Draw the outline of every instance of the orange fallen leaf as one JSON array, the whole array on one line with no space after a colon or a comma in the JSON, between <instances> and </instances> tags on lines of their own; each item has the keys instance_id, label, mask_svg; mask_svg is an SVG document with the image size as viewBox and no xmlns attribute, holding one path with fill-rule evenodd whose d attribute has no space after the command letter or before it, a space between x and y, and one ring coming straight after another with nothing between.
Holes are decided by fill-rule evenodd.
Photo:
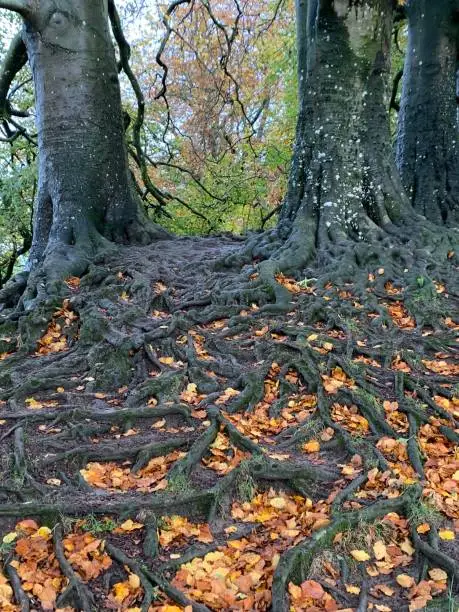
<instances>
[{"instance_id":1,"label":"orange fallen leaf","mask_svg":"<svg viewBox=\"0 0 459 612\"><path fill-rule=\"evenodd\" d=\"M316 440L310 440L310 441L304 444L303 443L302 449L307 453L314 453L319 451L320 449L320 443Z\"/></svg>"},{"instance_id":2,"label":"orange fallen leaf","mask_svg":"<svg viewBox=\"0 0 459 612\"><path fill-rule=\"evenodd\" d=\"M396 580L398 584L404 588L411 588L414 584L414 578L406 574L400 574L396 576Z\"/></svg>"}]
</instances>

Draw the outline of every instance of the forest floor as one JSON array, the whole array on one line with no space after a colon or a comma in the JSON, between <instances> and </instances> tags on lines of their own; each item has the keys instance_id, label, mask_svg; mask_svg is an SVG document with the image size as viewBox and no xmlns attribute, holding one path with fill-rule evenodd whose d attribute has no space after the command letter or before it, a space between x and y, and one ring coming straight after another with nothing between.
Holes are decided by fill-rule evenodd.
<instances>
[{"instance_id":1,"label":"forest floor","mask_svg":"<svg viewBox=\"0 0 459 612\"><path fill-rule=\"evenodd\" d=\"M384 269L362 270L362 279L341 284L278 275L276 281L290 293L288 308L236 299L238 287L257 285L257 268L238 269L212 265L240 249L241 242L229 237L164 241L148 247L126 247L95 265L86 277L67 279L66 294L39 319L28 342L19 347L17 334L3 331L0 370L0 610L147 610L168 612L197 610L352 611L458 610L459 581L459 399L457 353L458 307L447 278L435 278L427 298L424 277L417 280L418 287L406 287L403 278L388 277Z\"/></svg>"}]
</instances>

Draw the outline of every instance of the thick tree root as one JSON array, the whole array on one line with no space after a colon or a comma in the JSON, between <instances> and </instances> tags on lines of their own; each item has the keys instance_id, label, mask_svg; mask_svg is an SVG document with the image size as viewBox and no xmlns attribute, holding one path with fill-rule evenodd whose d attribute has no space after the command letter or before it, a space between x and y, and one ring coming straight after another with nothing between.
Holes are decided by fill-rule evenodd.
<instances>
[{"instance_id":1,"label":"thick tree root","mask_svg":"<svg viewBox=\"0 0 459 612\"><path fill-rule=\"evenodd\" d=\"M106 553L139 577L143 591L142 610L155 609L157 592L178 605L200 611L242 609L245 595L226 606L212 607L204 592L195 596L176 587L174 574L195 560L205 561L234 546L279 546L278 561L272 581L272 597L255 609L290 610L291 587L312 577L343 606L364 610L375 602L372 577L364 570L360 595L353 598L344 588L354 570L341 552L339 576L332 585L314 572L314 561L334 549L336 534L357 532L362 524L370 530L391 512L408 518L438 501L443 522L456 518L454 508L441 501L432 474L441 458L433 454L431 444L441 444L447 456L459 442L458 420L454 400L452 357L457 353L452 315L458 297L449 259L435 265L427 254L415 260L401 246L386 253L384 241L369 251L331 242L321 255L322 267L314 270L301 248L295 254L295 278L286 277L290 253L272 234L253 240L242 253L240 243L227 238L171 240L154 247L130 247L90 267L79 283L61 284L56 293L34 313L24 314L15 322L12 310L5 309L4 357L0 369L0 444L3 457L0 522L33 517L54 527L54 551L68 584L57 603L89 611L100 605L68 560L62 544L64 517L92 518L100 526L108 515L118 525L129 519L145 526L135 556L114 533L106 536ZM302 528L283 549L279 543L292 529L281 523L280 533L266 540L266 521L256 521L260 499L275 500L266 515L296 500L321 509L318 529ZM432 535L426 539L417 532L412 522L411 537L420 576L427 579L431 567L441 568L458 581L456 551L447 549ZM188 540L174 559L163 539L169 521L179 516L210 527L201 543ZM13 566L4 564L18 604L26 611L29 599ZM258 266L251 258L276 254ZM66 299L65 317L55 319Z\"/></svg>"}]
</instances>

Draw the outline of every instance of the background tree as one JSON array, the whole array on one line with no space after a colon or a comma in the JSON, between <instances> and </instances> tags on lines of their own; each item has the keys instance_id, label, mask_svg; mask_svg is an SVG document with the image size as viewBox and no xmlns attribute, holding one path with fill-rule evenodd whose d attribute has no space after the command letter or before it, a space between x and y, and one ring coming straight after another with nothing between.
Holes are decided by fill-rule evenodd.
<instances>
[{"instance_id":1,"label":"background tree","mask_svg":"<svg viewBox=\"0 0 459 612\"><path fill-rule=\"evenodd\" d=\"M0 166L1 170L0 239L1 248L0 265L0 288L13 276L17 266L23 264L32 241L32 210L37 186L36 143L33 118L30 111L33 106L33 87L28 68L24 67L17 72L18 66L12 71L4 70L0 90L1 121L0 126ZM1 23L1 41L0 46L2 60L7 57L8 42L11 38L11 32L17 29L17 19L14 13L7 12ZM24 57L19 59L23 65L26 61Z\"/></svg>"},{"instance_id":2,"label":"background tree","mask_svg":"<svg viewBox=\"0 0 459 612\"><path fill-rule=\"evenodd\" d=\"M132 62L139 77L139 83L147 101L145 112L144 146L150 162L149 169L153 182L178 199L171 200L166 207L172 218L162 215L161 222L178 233L204 233L216 228L237 231L258 227L281 201L288 171L296 111L296 68L294 47L293 2L249 0L239 5L232 0L217 3L197 2L181 3L166 19L166 38L160 56L161 66L156 61L158 46L155 41L161 36L165 26L158 19L153 9L145 13L146 27L134 35L135 42ZM191 212L184 203L204 215L205 219Z\"/></svg>"},{"instance_id":3,"label":"background tree","mask_svg":"<svg viewBox=\"0 0 459 612\"><path fill-rule=\"evenodd\" d=\"M34 299L42 286L49 292L51 282L72 274L81 274L96 251L109 241L146 241L152 238L164 237L166 233L148 224L133 188L127 161L117 65L109 27L109 17L106 3L81 0L77 2L40 2L39 6L28 2L3 2L0 6L19 13L24 19L23 35L14 38L4 66L9 82L22 65L26 50L32 70L35 88L35 105L39 152L38 187L34 213L33 241L29 261L29 268L45 274L45 279L33 283L27 299Z\"/></svg>"},{"instance_id":4,"label":"background tree","mask_svg":"<svg viewBox=\"0 0 459 612\"><path fill-rule=\"evenodd\" d=\"M457 0L441 0L434 2L419 0L411 0L406 6L408 17L408 45L404 69L403 84L397 141L397 163L403 182L415 210L437 223L457 221L459 185L459 128L456 97L457 75L457 60L459 49L459 5Z\"/></svg>"},{"instance_id":5,"label":"background tree","mask_svg":"<svg viewBox=\"0 0 459 612\"><path fill-rule=\"evenodd\" d=\"M125 38L116 8L110 3L110 17L115 26L126 72L120 74L125 111L131 170L135 177L137 191L151 219L178 233L207 233L216 229L242 231L271 223L282 199L288 173L296 110L296 64L292 59L295 45L291 0L263 3L253 0L244 3L242 12L237 10L233 0L226 0L218 5L214 16L229 32L234 30L234 39L228 51L222 30L208 17L208 10L202 2L179 4L163 24L160 9L154 10L154 3L120 3L121 18L133 45L131 50ZM4 142L0 146L0 157L4 160L5 176L19 173L22 167L16 152L34 149L34 110L28 66L19 72L6 70L9 80L2 94L5 118L3 122ZM4 216L5 272L17 238ZM17 19L12 24L6 12L3 40L11 37L11 29L17 27ZM167 71L167 76L156 60L161 38L167 35L161 56ZM210 133L214 141L218 146L208 147ZM142 28L133 27L135 20L142 20ZM23 201L16 189L18 206ZM16 180L11 180L11 187L20 186ZM24 219L30 213L24 206ZM16 154L11 157L13 143Z\"/></svg>"},{"instance_id":6,"label":"background tree","mask_svg":"<svg viewBox=\"0 0 459 612\"><path fill-rule=\"evenodd\" d=\"M296 139L288 190L280 215L277 229L254 241L249 253L267 260L261 267L260 285L267 284L278 295L280 290L272 281L275 271L295 272L317 262L328 272L330 267L338 277L351 277L372 261L380 261L384 268L397 276L404 270L412 270L416 276L413 254L419 248L428 253L436 253L443 262L457 240L454 235L440 234L415 213L405 193L395 164L389 128L389 96L390 55L395 5L391 0L380 2L358 2L318 0L297 0L299 106ZM281 299L289 300L285 292ZM404 247L411 240L412 246Z\"/></svg>"},{"instance_id":7,"label":"background tree","mask_svg":"<svg viewBox=\"0 0 459 612\"><path fill-rule=\"evenodd\" d=\"M280 218L281 234L287 237L287 243L295 243L299 257L288 259L291 267L310 260L317 252L326 253L327 249L341 248L352 239L370 253L385 227L402 222L406 213L401 186L398 181L391 152L388 124L387 101L393 2L357 4L354 10L348 10L348 2L301 2L297 4L300 112L297 128L297 136L288 193Z\"/></svg>"}]
</instances>

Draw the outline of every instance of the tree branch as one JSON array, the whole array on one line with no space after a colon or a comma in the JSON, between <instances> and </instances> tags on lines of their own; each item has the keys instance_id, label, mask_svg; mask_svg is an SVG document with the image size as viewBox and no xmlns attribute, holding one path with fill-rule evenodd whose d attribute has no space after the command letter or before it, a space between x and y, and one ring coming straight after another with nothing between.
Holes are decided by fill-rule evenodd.
<instances>
[{"instance_id":1,"label":"tree branch","mask_svg":"<svg viewBox=\"0 0 459 612\"><path fill-rule=\"evenodd\" d=\"M154 166L163 166L172 168L184 173L188 174L197 185L208 195L213 199L223 203L226 203L227 200L216 195L211 193L196 176L193 172L186 168L177 164L171 162L157 161L153 161L147 154L146 156L147 160Z\"/></svg>"},{"instance_id":2,"label":"tree branch","mask_svg":"<svg viewBox=\"0 0 459 612\"><path fill-rule=\"evenodd\" d=\"M389 110L393 109L399 112L400 106L397 100L397 95L399 87L399 84L402 78L403 74L403 69L400 69L396 75L394 79L391 96L389 107Z\"/></svg>"},{"instance_id":3,"label":"tree branch","mask_svg":"<svg viewBox=\"0 0 459 612\"><path fill-rule=\"evenodd\" d=\"M13 39L8 50L2 67L0 73L0 115L4 117L10 115L10 111L8 99L8 95L10 87L15 77L27 62L27 54L25 45L22 39L21 33L17 33ZM2 3L0 0L0 8Z\"/></svg>"},{"instance_id":4,"label":"tree branch","mask_svg":"<svg viewBox=\"0 0 459 612\"><path fill-rule=\"evenodd\" d=\"M163 194L152 182L149 176L145 161L145 157L141 143L141 130L144 122L145 106L145 100L138 81L131 68L129 61L131 53L130 46L123 32L121 22L114 0L109 0L108 5L110 21L115 39L118 45L120 54L120 62L121 66L129 80L135 95L137 103L137 113L132 129L134 145L136 152L137 161L145 187L148 191L158 202L161 206L165 206L168 199L167 194Z\"/></svg>"},{"instance_id":5,"label":"tree branch","mask_svg":"<svg viewBox=\"0 0 459 612\"><path fill-rule=\"evenodd\" d=\"M0 0L0 9L4 9L13 11L21 15L25 20L31 17L32 11L30 6L28 3L21 0Z\"/></svg>"},{"instance_id":6,"label":"tree branch","mask_svg":"<svg viewBox=\"0 0 459 612\"><path fill-rule=\"evenodd\" d=\"M155 97L155 99L165 98L167 87L168 66L162 59L162 55L172 32L169 21L169 19L175 10L182 4L189 4L191 0L174 0L169 6L162 18L163 25L165 26L166 32L162 40L156 56L156 61L163 71L162 80L162 84L160 92Z\"/></svg>"}]
</instances>

